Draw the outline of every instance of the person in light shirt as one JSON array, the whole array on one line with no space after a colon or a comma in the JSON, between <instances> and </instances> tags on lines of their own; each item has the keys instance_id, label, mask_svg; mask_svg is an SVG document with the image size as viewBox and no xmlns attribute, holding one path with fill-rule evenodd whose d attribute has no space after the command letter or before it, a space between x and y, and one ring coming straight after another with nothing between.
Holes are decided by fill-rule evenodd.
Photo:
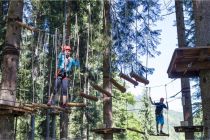
<instances>
[{"instance_id":1,"label":"person in light shirt","mask_svg":"<svg viewBox=\"0 0 210 140\"><path fill-rule=\"evenodd\" d=\"M67 104L67 96L69 79L67 74L74 68L72 67L79 67L79 58L77 53L75 59L70 56L71 51L71 47L66 45L62 47L62 51L59 54L57 60L57 74L55 75L54 90L53 94L50 97L47 104L49 106L51 106L55 101L53 100L55 95L58 91L60 87L61 85L62 87L62 102L61 107L66 108Z\"/></svg>"}]
</instances>

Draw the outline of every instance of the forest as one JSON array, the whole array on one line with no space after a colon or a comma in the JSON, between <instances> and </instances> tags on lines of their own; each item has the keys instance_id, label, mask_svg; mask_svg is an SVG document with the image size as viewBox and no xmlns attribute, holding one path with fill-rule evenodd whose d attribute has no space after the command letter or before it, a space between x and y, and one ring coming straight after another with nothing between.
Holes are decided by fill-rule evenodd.
<instances>
[{"instance_id":1,"label":"forest","mask_svg":"<svg viewBox=\"0 0 210 140\"><path fill-rule=\"evenodd\" d=\"M36 140L40 139L53 140L59 139L66 140L142 140L159 140L168 139L172 140L197 139L210 139L210 112L209 108L210 104L210 79L209 65L210 51L209 46L210 32L208 32L210 21L209 17L210 13L209 9L210 1L198 0L95 0L0 0L0 60L1 64L0 75L0 140ZM181 84L181 91L172 97L166 97L165 103L153 103L150 97L149 75L155 73L155 68L148 66L148 59L155 58L162 54L159 50L161 31L157 26L158 22L171 14L175 14L174 26L177 30L177 47L174 52L167 71L168 77L174 80L180 78ZM183 107L182 113L169 110L167 99L174 98L180 93ZM129 87L142 86L141 97L135 96L132 92L128 91ZM164 116L165 123L163 130L157 126L159 115ZM161 104L161 112L157 113L158 104ZM180 126L175 126L176 122L181 122ZM163 10L167 12L163 14Z\"/></svg>"}]
</instances>

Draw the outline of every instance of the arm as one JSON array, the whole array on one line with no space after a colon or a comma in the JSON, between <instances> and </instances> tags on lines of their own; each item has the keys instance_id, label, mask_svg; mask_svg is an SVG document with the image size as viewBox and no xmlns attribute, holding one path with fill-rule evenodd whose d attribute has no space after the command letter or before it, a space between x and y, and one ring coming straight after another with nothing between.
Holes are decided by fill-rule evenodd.
<instances>
[{"instance_id":1,"label":"arm","mask_svg":"<svg viewBox=\"0 0 210 140\"><path fill-rule=\"evenodd\" d=\"M163 108L164 108L168 110L169 109L168 104L168 102L165 103L167 104L163 104Z\"/></svg>"},{"instance_id":2,"label":"arm","mask_svg":"<svg viewBox=\"0 0 210 140\"><path fill-rule=\"evenodd\" d=\"M78 59L76 59L70 58L69 62L66 69L67 72L71 71L74 66L79 67L80 64Z\"/></svg>"},{"instance_id":3,"label":"arm","mask_svg":"<svg viewBox=\"0 0 210 140\"><path fill-rule=\"evenodd\" d=\"M79 67L80 65L79 59L79 55L80 54L76 53L76 57L77 58L73 59L73 66Z\"/></svg>"},{"instance_id":4,"label":"arm","mask_svg":"<svg viewBox=\"0 0 210 140\"><path fill-rule=\"evenodd\" d=\"M166 102L166 109L169 109L168 102Z\"/></svg>"},{"instance_id":5,"label":"arm","mask_svg":"<svg viewBox=\"0 0 210 140\"><path fill-rule=\"evenodd\" d=\"M152 101L151 97L149 97L149 98L152 105L156 104Z\"/></svg>"},{"instance_id":6,"label":"arm","mask_svg":"<svg viewBox=\"0 0 210 140\"><path fill-rule=\"evenodd\" d=\"M57 60L56 58L57 63L56 61L57 65L57 73L59 73L62 69L62 56L61 51L58 55Z\"/></svg>"}]
</instances>

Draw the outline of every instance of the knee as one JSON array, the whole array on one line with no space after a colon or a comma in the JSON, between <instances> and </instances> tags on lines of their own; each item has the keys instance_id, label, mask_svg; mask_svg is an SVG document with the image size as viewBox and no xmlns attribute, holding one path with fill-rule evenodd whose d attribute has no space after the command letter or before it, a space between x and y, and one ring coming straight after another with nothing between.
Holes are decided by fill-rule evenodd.
<instances>
[{"instance_id":1,"label":"knee","mask_svg":"<svg viewBox=\"0 0 210 140\"><path fill-rule=\"evenodd\" d=\"M62 94L65 96L67 96L67 89L63 89Z\"/></svg>"}]
</instances>

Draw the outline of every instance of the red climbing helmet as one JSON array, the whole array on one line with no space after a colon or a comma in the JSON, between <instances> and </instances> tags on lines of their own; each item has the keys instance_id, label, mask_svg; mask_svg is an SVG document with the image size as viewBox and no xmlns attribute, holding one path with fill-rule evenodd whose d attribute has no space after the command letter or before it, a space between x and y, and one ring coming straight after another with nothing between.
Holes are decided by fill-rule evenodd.
<instances>
[{"instance_id":1,"label":"red climbing helmet","mask_svg":"<svg viewBox=\"0 0 210 140\"><path fill-rule=\"evenodd\" d=\"M66 46L66 44L63 48L64 51L67 50L71 51L71 47L70 46Z\"/></svg>"}]
</instances>

